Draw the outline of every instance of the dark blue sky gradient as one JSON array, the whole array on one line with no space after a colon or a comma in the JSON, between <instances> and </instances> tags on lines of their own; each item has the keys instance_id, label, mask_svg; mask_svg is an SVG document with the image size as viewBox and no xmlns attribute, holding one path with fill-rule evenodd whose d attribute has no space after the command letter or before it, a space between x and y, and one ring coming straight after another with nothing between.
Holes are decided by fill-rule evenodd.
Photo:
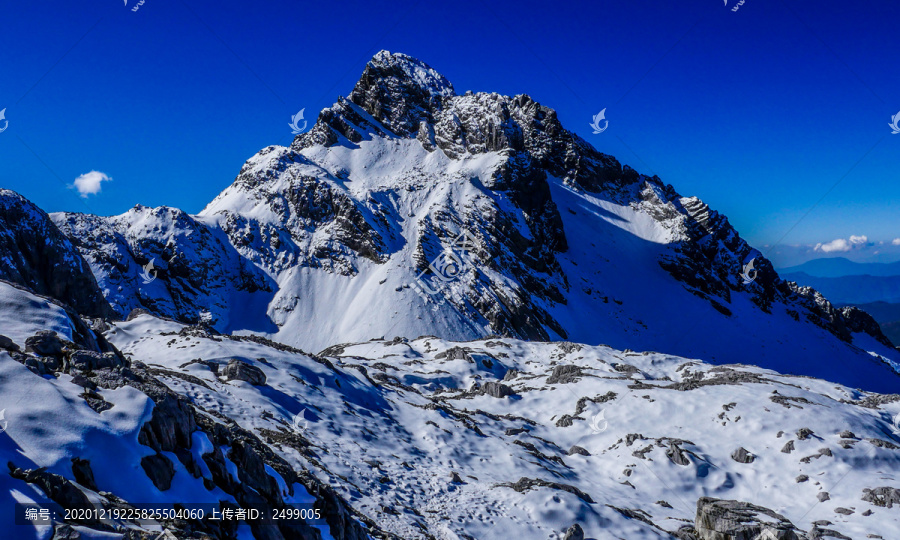
<instances>
[{"instance_id":1,"label":"dark blue sky gradient","mask_svg":"<svg viewBox=\"0 0 900 540\"><path fill-rule=\"evenodd\" d=\"M10 129L0 134L0 185L18 191L48 211L88 211L109 215L123 212L135 204L176 206L195 213L232 181L244 161L265 146L290 142L289 117L305 106L308 120L350 90L370 56L380 49L404 52L426 61L449 78L460 93L467 90L524 93L557 110L564 125L640 172L658 175L684 195L697 195L729 218L754 245L825 242L852 234L883 242L900 236L900 135L891 136L888 121L900 108L900 70L898 64L900 2L864 2L748 0L734 13L719 0L582 2L513 1L448 3L420 1L262 2L148 0L134 13L119 0L6 2L0 45L0 108L5 107ZM65 185L92 169L112 176L99 195L84 199ZM604 106L611 127L603 134L593 136L587 122Z\"/></svg>"}]
</instances>

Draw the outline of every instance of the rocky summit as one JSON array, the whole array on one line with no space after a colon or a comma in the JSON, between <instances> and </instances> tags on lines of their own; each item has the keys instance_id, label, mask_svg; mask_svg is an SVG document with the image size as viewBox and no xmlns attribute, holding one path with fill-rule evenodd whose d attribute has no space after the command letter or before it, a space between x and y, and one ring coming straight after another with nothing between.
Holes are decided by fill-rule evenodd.
<instances>
[{"instance_id":1,"label":"rocky summit","mask_svg":"<svg viewBox=\"0 0 900 540\"><path fill-rule=\"evenodd\" d=\"M643 175L564 128L553 109L523 95L459 92L444 75L418 59L382 50L368 62L357 84L287 146L267 146L244 164L234 181L198 214L140 205L117 217L44 212L13 191L0 190L0 416L5 422L0 451L10 473L0 476L5 501L84 509L197 504L264 509L266 517L227 522L204 519L59 519L48 525L14 526L11 512L0 519L24 538L154 538L168 530L176 539L607 539L733 540L896 537L900 517L900 355L869 315L856 308L837 308L818 292L781 279L765 256L742 239L726 217L654 176ZM296 508L316 509L319 519L272 519Z\"/></svg>"}]
</instances>

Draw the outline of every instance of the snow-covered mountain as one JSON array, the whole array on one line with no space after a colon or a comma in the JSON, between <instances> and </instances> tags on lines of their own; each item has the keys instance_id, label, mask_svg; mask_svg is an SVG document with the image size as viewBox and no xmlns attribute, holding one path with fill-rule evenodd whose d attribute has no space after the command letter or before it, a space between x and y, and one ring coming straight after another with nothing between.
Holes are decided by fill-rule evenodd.
<instances>
[{"instance_id":1,"label":"snow-covered mountain","mask_svg":"<svg viewBox=\"0 0 900 540\"><path fill-rule=\"evenodd\" d=\"M656 177L647 177L599 151L560 124L554 111L528 97L469 92L458 96L448 80L418 59L382 51L369 62L349 97L322 111L311 131L298 136L289 147L269 146L246 162L236 180L196 217L174 209L137 207L122 215L109 218L79 214L53 214L52 219L77 245L113 308L124 317L137 307L188 324L203 320L221 332L256 333L312 351L337 343L380 337L434 335L455 341L495 334L527 339L558 340L664 352L722 362L742 362L820 377L873 390L896 391L900 385L891 368L900 357L869 316L859 310L837 309L816 292L781 280L766 259L741 239L725 218L694 197L683 197ZM142 267L152 260L159 278L145 285L138 278ZM746 285L740 274L752 259L756 280ZM467 248L446 251L465 232Z\"/></svg>"},{"instance_id":2,"label":"snow-covered mountain","mask_svg":"<svg viewBox=\"0 0 900 540\"><path fill-rule=\"evenodd\" d=\"M319 114L316 124L287 147L269 146L246 162L236 180L199 214L140 206L113 218L66 212L48 215L16 193L0 189L0 451L10 473L0 477L0 532L16 540L251 540L604 540L608 539L767 540L894 538L900 527L900 356L866 312L836 307L815 290L782 280L768 261L741 238L725 217L655 177L641 175L562 127L554 111L523 95L457 94L447 79L419 60L382 51L371 60L350 95ZM205 504L220 508L253 507L270 517L240 520L80 518L42 524L13 517L14 503L81 510ZM299 510L316 510L320 518L272 519Z\"/></svg>"}]
</instances>

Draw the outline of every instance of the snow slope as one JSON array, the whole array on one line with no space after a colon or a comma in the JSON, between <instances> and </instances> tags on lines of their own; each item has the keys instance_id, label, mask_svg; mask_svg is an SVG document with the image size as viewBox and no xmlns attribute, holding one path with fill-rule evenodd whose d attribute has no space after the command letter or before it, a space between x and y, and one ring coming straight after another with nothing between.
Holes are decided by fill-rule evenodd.
<instances>
[{"instance_id":1,"label":"snow slope","mask_svg":"<svg viewBox=\"0 0 900 540\"><path fill-rule=\"evenodd\" d=\"M334 347L326 353L335 366L334 372L295 353L276 351L259 343L175 336L176 325L141 316L110 331L107 336L123 351L154 366L198 377L206 386L164 375L169 387L259 433L289 427L295 414L303 413L302 435L316 454L312 461L286 444L273 446L297 467L308 467L343 494L354 506L402 538L476 539L543 538L579 522L588 538L669 538L667 533L693 523L697 498L704 496L749 501L778 511L807 532L815 521L831 521L829 528L855 539L873 533L889 539L900 524L898 512L861 501L865 489L897 485L900 468L900 443L891 419L900 411L899 396L877 396L821 380L791 376L749 366L716 366L665 354L624 352L609 348L500 339L455 343L435 338L370 342ZM221 362L230 357L266 359L255 363L268 377L267 387L222 382L201 362L182 367L187 357ZM521 493L507 486L524 477L573 486L583 494L540 486ZM500 380L516 393L500 399L477 390ZM730 455L742 446L756 458L752 463L738 463ZM618 509L644 511L649 523L631 519ZM683 466L666 455L674 447L685 456ZM551 383L555 368L575 375ZM593 417L603 412L598 433L592 430ZM576 444L590 455L568 452ZM795 448L790 454L781 451L790 440ZM813 432L801 440L803 427Z\"/></svg>"}]
</instances>

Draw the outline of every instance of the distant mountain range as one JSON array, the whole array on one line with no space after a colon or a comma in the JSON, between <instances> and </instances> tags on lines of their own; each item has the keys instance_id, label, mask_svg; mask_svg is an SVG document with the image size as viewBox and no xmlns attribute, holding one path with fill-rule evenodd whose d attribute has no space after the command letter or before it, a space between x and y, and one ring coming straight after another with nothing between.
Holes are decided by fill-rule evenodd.
<instances>
[{"instance_id":1,"label":"distant mountain range","mask_svg":"<svg viewBox=\"0 0 900 540\"><path fill-rule=\"evenodd\" d=\"M790 267L780 268L779 273L783 276L802 273L811 276L823 278L832 278L850 276L876 276L881 277L900 276L900 261L891 263L863 263L855 262L843 257L834 257L832 258L821 258L808 261L800 265Z\"/></svg>"}]
</instances>

